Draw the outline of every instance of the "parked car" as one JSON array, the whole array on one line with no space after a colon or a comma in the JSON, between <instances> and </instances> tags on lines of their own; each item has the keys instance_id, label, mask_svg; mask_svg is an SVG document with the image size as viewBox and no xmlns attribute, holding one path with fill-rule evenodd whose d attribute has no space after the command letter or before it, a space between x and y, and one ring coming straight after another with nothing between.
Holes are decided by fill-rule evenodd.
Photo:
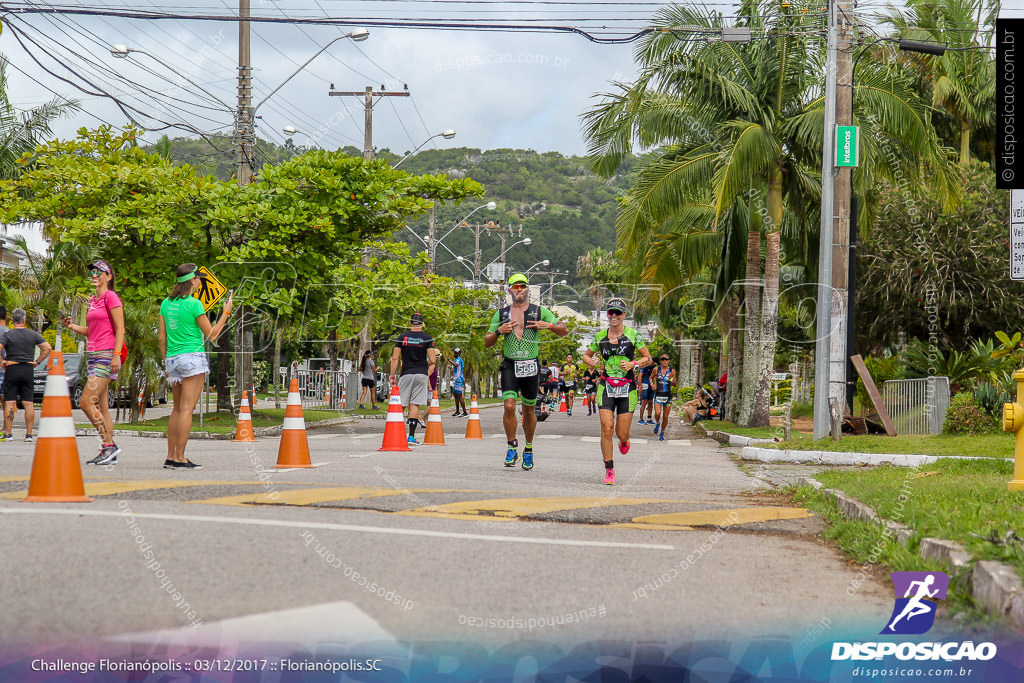
<instances>
[{"instance_id":1,"label":"parked car","mask_svg":"<svg viewBox=\"0 0 1024 683\"><path fill-rule=\"evenodd\" d=\"M390 395L390 387L387 374L380 371L376 373L376 384L375 389L377 401L385 403L389 401Z\"/></svg>"},{"instance_id":2,"label":"parked car","mask_svg":"<svg viewBox=\"0 0 1024 683\"><path fill-rule=\"evenodd\" d=\"M68 390L73 408L79 408L82 394L85 369L82 363L83 354L73 353L64 353L65 373L68 384ZM34 401L41 402L45 391L46 380L48 373L48 367L44 364L35 368L33 377Z\"/></svg>"},{"instance_id":3,"label":"parked car","mask_svg":"<svg viewBox=\"0 0 1024 683\"><path fill-rule=\"evenodd\" d=\"M167 394L168 387L164 371L158 372L158 380L157 387L150 396L147 407L151 407L156 403L164 404L168 403ZM121 383L118 389L117 398L124 402L125 405L130 405L129 401L133 398L129 396L130 388L130 382L126 380ZM110 407L115 407L115 401L114 392L110 392L109 397L109 401ZM141 373L139 376L139 381L141 384L142 378Z\"/></svg>"}]
</instances>

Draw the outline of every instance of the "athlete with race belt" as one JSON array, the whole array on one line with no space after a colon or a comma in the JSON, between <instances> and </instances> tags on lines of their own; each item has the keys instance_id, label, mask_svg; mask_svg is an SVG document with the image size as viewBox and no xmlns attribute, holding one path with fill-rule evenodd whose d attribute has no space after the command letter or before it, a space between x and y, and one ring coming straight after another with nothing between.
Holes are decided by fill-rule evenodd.
<instances>
[{"instance_id":1,"label":"athlete with race belt","mask_svg":"<svg viewBox=\"0 0 1024 683\"><path fill-rule=\"evenodd\" d=\"M655 421L654 433L659 435L659 440L665 440L665 431L668 425L670 411L672 406L673 392L677 382L675 372L670 366L671 357L667 354L663 354L659 357L660 367L654 371L651 380L654 391L654 399Z\"/></svg>"},{"instance_id":2,"label":"athlete with race belt","mask_svg":"<svg viewBox=\"0 0 1024 683\"><path fill-rule=\"evenodd\" d=\"M604 483L610 485L615 483L613 458L611 449L613 428L619 439L619 452L624 455L628 453L632 416L636 406L637 398L634 370L653 364L653 360L641 335L635 329L624 326L624 319L628 310L622 298L613 298L608 301L607 313L609 322L608 328L599 332L584 354L584 362L593 368L604 367L598 388L597 401L600 410L601 432L601 447L606 473Z\"/></svg>"},{"instance_id":3,"label":"athlete with race belt","mask_svg":"<svg viewBox=\"0 0 1024 683\"><path fill-rule=\"evenodd\" d=\"M574 402L574 398L577 387L577 381L579 370L574 361L572 354L568 354L566 364L563 366L561 375L564 388L563 393L566 400L567 408L567 415L571 417Z\"/></svg>"},{"instance_id":4,"label":"athlete with race belt","mask_svg":"<svg viewBox=\"0 0 1024 683\"><path fill-rule=\"evenodd\" d=\"M539 330L547 329L559 336L568 335L568 329L550 310L537 304L529 304L528 278L522 273L511 275L508 282L512 304L495 312L484 340L486 349L497 344L499 334L504 336L503 353L504 357L500 367L500 384L504 401L503 424L507 438L506 467L514 467L519 459L517 434L516 403L517 396L523 405L523 425L525 440L522 468L528 470L534 468L532 442L537 422L535 408L538 395L540 370L538 358L539 352Z\"/></svg>"}]
</instances>

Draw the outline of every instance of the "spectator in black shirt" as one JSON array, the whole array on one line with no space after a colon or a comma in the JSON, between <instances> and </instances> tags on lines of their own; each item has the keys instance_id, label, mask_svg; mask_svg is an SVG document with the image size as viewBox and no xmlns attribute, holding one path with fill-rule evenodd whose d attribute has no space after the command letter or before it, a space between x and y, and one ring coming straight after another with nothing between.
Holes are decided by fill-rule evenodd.
<instances>
[{"instance_id":1,"label":"spectator in black shirt","mask_svg":"<svg viewBox=\"0 0 1024 683\"><path fill-rule=\"evenodd\" d=\"M435 365L438 355L431 336L423 331L423 316L419 313L414 313L411 318L409 331L397 337L390 365L390 383L398 386L403 407L409 406L407 423L409 431L408 441L409 445L416 445L415 431L419 423L420 405L426 406L430 400L429 388L428 367ZM401 362L401 375L397 374Z\"/></svg>"},{"instance_id":2,"label":"spectator in black shirt","mask_svg":"<svg viewBox=\"0 0 1024 683\"><path fill-rule=\"evenodd\" d=\"M12 329L7 330L0 341L0 349L4 354L4 358L1 362L5 370L3 395L5 399L4 420L4 431L0 439L6 441L13 440L13 420L15 407L19 399L23 402L26 424L25 442L33 443L34 409L34 368L45 362L51 350L50 346L38 332L26 328L26 310L18 308L11 312ZM41 352L38 360L34 359L37 346Z\"/></svg>"}]
</instances>

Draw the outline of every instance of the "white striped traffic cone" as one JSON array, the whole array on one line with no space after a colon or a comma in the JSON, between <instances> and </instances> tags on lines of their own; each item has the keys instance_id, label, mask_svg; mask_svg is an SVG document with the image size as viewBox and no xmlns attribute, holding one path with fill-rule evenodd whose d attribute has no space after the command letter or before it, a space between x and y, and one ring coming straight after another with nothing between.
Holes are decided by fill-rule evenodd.
<instances>
[{"instance_id":1,"label":"white striped traffic cone","mask_svg":"<svg viewBox=\"0 0 1024 683\"><path fill-rule=\"evenodd\" d=\"M405 420L398 386L393 386L391 392L382 444L378 451L410 451L405 430Z\"/></svg>"},{"instance_id":2,"label":"white striped traffic cone","mask_svg":"<svg viewBox=\"0 0 1024 683\"><path fill-rule=\"evenodd\" d=\"M239 442L251 442L256 440L254 434L248 398L248 392L243 391L236 429L234 441Z\"/></svg>"},{"instance_id":3,"label":"white striped traffic cone","mask_svg":"<svg viewBox=\"0 0 1024 683\"><path fill-rule=\"evenodd\" d=\"M92 502L91 498L86 497L77 447L63 356L61 352L53 351L47 361L49 365L27 496L22 502Z\"/></svg>"},{"instance_id":4,"label":"white striped traffic cone","mask_svg":"<svg viewBox=\"0 0 1024 683\"><path fill-rule=\"evenodd\" d=\"M477 399L477 397L474 393L471 398L470 414L468 418L465 439L483 439L481 427Z\"/></svg>"},{"instance_id":5,"label":"white striped traffic cone","mask_svg":"<svg viewBox=\"0 0 1024 683\"><path fill-rule=\"evenodd\" d=\"M292 378L290 385L282 431L276 468L312 468L297 378Z\"/></svg>"}]
</instances>

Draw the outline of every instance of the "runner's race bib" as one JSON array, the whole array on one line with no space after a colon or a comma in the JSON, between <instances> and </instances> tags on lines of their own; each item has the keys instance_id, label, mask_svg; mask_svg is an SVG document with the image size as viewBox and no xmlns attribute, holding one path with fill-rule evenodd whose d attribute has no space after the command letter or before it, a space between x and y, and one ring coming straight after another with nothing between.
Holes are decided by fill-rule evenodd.
<instances>
[{"instance_id":1,"label":"runner's race bib","mask_svg":"<svg viewBox=\"0 0 1024 683\"><path fill-rule=\"evenodd\" d=\"M611 398L628 398L631 386L627 383L620 386L613 386L608 383L605 387L605 395Z\"/></svg>"},{"instance_id":2,"label":"runner's race bib","mask_svg":"<svg viewBox=\"0 0 1024 683\"><path fill-rule=\"evenodd\" d=\"M514 361L514 374L516 378L527 378L537 376L539 372L539 367L536 359L529 360L518 360Z\"/></svg>"},{"instance_id":3,"label":"runner's race bib","mask_svg":"<svg viewBox=\"0 0 1024 683\"><path fill-rule=\"evenodd\" d=\"M656 396L655 398L655 402L661 404L667 404L671 401L669 396Z\"/></svg>"}]
</instances>

